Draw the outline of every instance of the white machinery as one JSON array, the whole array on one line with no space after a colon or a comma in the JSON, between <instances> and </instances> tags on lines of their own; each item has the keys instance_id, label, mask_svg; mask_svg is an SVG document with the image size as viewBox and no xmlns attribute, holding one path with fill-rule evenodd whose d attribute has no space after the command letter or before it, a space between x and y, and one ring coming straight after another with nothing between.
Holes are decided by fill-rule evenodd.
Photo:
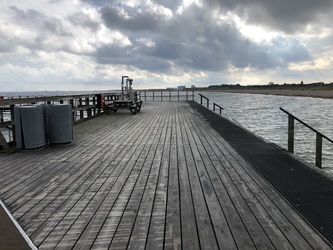
<instances>
[{"instance_id":1,"label":"white machinery","mask_svg":"<svg viewBox=\"0 0 333 250\"><path fill-rule=\"evenodd\" d=\"M135 114L141 110L142 102L143 101L139 100L137 92L132 89L132 87L133 79L131 79L127 76L122 76L121 89L121 93L119 97L110 104L106 106L107 112L111 111L115 112L119 109L129 109L132 114Z\"/></svg>"}]
</instances>

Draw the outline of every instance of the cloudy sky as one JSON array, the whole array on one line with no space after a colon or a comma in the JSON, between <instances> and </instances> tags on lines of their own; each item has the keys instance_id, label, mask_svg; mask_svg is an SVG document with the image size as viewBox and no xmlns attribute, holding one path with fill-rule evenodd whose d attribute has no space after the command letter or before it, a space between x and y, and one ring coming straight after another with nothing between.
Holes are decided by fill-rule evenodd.
<instances>
[{"instance_id":1,"label":"cloudy sky","mask_svg":"<svg viewBox=\"0 0 333 250\"><path fill-rule=\"evenodd\" d=\"M55 90L103 90L120 88L121 76L128 75L134 79L133 86L138 89L174 87L180 85L208 86L213 84L238 83L243 85L277 83L333 81L332 61L333 57L333 26L331 21L333 12L333 0L281 0L277 1L257 0L148 0L143 1L137 0L119 1L113 0L4 0L0 4L0 91Z\"/></svg>"}]
</instances>

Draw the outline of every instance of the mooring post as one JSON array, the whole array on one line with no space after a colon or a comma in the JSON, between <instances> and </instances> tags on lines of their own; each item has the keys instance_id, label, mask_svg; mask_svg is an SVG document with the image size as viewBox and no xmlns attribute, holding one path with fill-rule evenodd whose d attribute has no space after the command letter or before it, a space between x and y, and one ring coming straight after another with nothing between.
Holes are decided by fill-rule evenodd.
<instances>
[{"instance_id":1,"label":"mooring post","mask_svg":"<svg viewBox=\"0 0 333 250\"><path fill-rule=\"evenodd\" d=\"M294 153L294 120L293 116L289 115L288 116L288 150L289 152Z\"/></svg>"},{"instance_id":2,"label":"mooring post","mask_svg":"<svg viewBox=\"0 0 333 250\"><path fill-rule=\"evenodd\" d=\"M322 135L321 135L318 133L316 133L316 166L320 168L322 167Z\"/></svg>"}]
</instances>

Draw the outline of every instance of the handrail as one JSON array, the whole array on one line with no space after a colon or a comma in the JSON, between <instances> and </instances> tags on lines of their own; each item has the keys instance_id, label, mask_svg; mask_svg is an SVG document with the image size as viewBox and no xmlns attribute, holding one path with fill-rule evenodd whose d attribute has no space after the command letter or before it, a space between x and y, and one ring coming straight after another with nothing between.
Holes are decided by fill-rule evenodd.
<instances>
[{"instance_id":1,"label":"handrail","mask_svg":"<svg viewBox=\"0 0 333 250\"><path fill-rule=\"evenodd\" d=\"M288 114L288 151L292 153L294 153L294 120L298 121L299 122L303 125L311 130L316 133L316 161L315 165L320 168L322 167L322 139L324 138L328 141L332 143L333 143L333 140L324 135L320 132L315 129L292 114L284 109L280 107L280 110L287 114Z\"/></svg>"},{"instance_id":2,"label":"handrail","mask_svg":"<svg viewBox=\"0 0 333 250\"><path fill-rule=\"evenodd\" d=\"M213 111L215 111L215 107L216 105L219 109L219 113L221 116L221 110L224 110L224 108L219 105L215 103L213 103Z\"/></svg>"},{"instance_id":3,"label":"handrail","mask_svg":"<svg viewBox=\"0 0 333 250\"><path fill-rule=\"evenodd\" d=\"M207 108L209 108L209 99L203 95L199 93L200 97L201 97L200 100L200 104L203 105L202 102L203 98L206 99L207 103Z\"/></svg>"},{"instance_id":4,"label":"handrail","mask_svg":"<svg viewBox=\"0 0 333 250\"><path fill-rule=\"evenodd\" d=\"M296 120L314 132L319 134L324 138L330 142L333 143L333 140L329 138L320 132L309 125L298 118L290 113L284 109L280 107L280 111L281 110L287 114L291 116Z\"/></svg>"},{"instance_id":5,"label":"handrail","mask_svg":"<svg viewBox=\"0 0 333 250\"><path fill-rule=\"evenodd\" d=\"M138 90L140 98L141 99L145 101L179 101L186 100L186 101L190 100L194 100L194 90ZM179 94L181 93L186 93L184 94Z\"/></svg>"}]
</instances>

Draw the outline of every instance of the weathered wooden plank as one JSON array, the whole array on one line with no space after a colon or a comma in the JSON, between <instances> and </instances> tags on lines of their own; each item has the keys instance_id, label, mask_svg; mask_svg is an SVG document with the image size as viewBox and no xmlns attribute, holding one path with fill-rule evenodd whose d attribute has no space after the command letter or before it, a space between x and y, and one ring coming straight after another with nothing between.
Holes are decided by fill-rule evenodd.
<instances>
[{"instance_id":1,"label":"weathered wooden plank","mask_svg":"<svg viewBox=\"0 0 333 250\"><path fill-rule=\"evenodd\" d=\"M135 222L128 244L128 249L134 249L136 250L145 249L147 237L149 230L150 221L151 219L154 202L153 198L155 194L157 186L160 168L160 161L153 160L149 177L147 181L142 199L140 205Z\"/></svg>"},{"instance_id":2,"label":"weathered wooden plank","mask_svg":"<svg viewBox=\"0 0 333 250\"><path fill-rule=\"evenodd\" d=\"M146 184L150 171L152 163L148 161L144 163L142 172L141 172L137 182L134 187L131 194L118 227L116 232L112 240L110 247L112 249L126 249L130 239L135 222L142 198L143 193L145 189Z\"/></svg>"},{"instance_id":3,"label":"weathered wooden plank","mask_svg":"<svg viewBox=\"0 0 333 250\"><path fill-rule=\"evenodd\" d=\"M186 122L190 128L188 134L188 135L193 137L197 144L191 144L192 152L196 152L197 156L197 160L195 162L196 168L199 178L200 176L201 187L206 200L208 209L210 213L215 235L220 248L235 249L237 248L234 238L238 239L237 236L233 236L230 230L227 219L225 213L221 207L220 202L217 197L214 186L212 185L211 178L217 178L216 173L210 172L210 176L207 172L206 168L212 165L210 160L205 149L202 144L200 130L197 128L198 124L195 124L191 117L187 117ZM241 241L247 243L240 246L248 249L255 248L251 243L251 238L245 233L241 237ZM241 233L243 227L238 227L239 233ZM247 231L244 227L243 232ZM219 185L215 188L219 189Z\"/></svg>"},{"instance_id":4,"label":"weathered wooden plank","mask_svg":"<svg viewBox=\"0 0 333 250\"><path fill-rule=\"evenodd\" d=\"M166 209L166 219L165 236L165 240L164 247L172 249L181 249L181 229L180 222L181 224L180 215L180 195L179 184L177 151L176 145L171 145L170 152L170 165L169 172L168 189L168 193Z\"/></svg>"},{"instance_id":5,"label":"weathered wooden plank","mask_svg":"<svg viewBox=\"0 0 333 250\"><path fill-rule=\"evenodd\" d=\"M190 183L191 188L194 207L195 212L199 238L200 246L201 249L218 249L218 245L216 239L215 234L209 213L203 192L201 188L201 185L199 177L196 172L194 159L191 151L191 147L188 145L184 145L184 149L186 158Z\"/></svg>"},{"instance_id":6,"label":"weathered wooden plank","mask_svg":"<svg viewBox=\"0 0 333 250\"><path fill-rule=\"evenodd\" d=\"M151 217L150 222L149 232L147 238L146 247L149 249L163 249L165 225L166 208L168 191L167 188L168 179L169 165L169 161L161 161L161 168L158 179L156 192L154 198L154 202L153 209ZM168 152L164 151L163 153L164 155L169 154Z\"/></svg>"}]
</instances>

